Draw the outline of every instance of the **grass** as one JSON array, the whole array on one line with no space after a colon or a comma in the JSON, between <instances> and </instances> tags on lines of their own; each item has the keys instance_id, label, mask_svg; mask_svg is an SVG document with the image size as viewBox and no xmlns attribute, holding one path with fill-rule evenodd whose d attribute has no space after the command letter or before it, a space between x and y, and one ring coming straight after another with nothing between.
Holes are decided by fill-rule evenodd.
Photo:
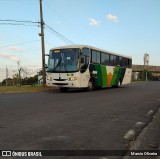
<instances>
[{"instance_id":1,"label":"grass","mask_svg":"<svg viewBox=\"0 0 160 159\"><path fill-rule=\"evenodd\" d=\"M16 86L0 86L0 93L21 93L36 92L40 92L49 91L55 89L55 88L44 87L40 86L20 86L22 87Z\"/></svg>"}]
</instances>

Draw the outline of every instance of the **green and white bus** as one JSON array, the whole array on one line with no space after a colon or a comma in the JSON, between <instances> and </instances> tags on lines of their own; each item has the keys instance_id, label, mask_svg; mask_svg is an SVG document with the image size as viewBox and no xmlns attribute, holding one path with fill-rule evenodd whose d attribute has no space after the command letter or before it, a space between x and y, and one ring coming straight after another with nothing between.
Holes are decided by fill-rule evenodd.
<instances>
[{"instance_id":1,"label":"green and white bus","mask_svg":"<svg viewBox=\"0 0 160 159\"><path fill-rule=\"evenodd\" d=\"M131 79L132 69L131 70L132 64L132 58L128 56L125 56L111 52L96 48L91 46L85 45L70 45L68 46L57 47L50 50L48 60L48 64L46 72L47 72L46 81L46 85L50 87L58 86L61 91L66 91L70 88L83 88L87 90L93 90L97 88L106 87L118 87L124 84L130 83Z\"/></svg>"}]
</instances>

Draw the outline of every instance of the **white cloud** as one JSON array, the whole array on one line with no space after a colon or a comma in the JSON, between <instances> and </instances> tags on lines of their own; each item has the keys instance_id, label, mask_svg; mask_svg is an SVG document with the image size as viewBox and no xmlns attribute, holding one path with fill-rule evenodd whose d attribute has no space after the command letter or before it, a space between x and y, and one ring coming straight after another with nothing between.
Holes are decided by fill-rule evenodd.
<instances>
[{"instance_id":1,"label":"white cloud","mask_svg":"<svg viewBox=\"0 0 160 159\"><path fill-rule=\"evenodd\" d=\"M118 22L118 17L113 15L109 13L109 15L108 13L106 17L107 19L108 20L114 22Z\"/></svg>"},{"instance_id":2,"label":"white cloud","mask_svg":"<svg viewBox=\"0 0 160 159\"><path fill-rule=\"evenodd\" d=\"M89 20L89 24L92 26L99 26L100 24L101 23L93 18L90 18Z\"/></svg>"},{"instance_id":3,"label":"white cloud","mask_svg":"<svg viewBox=\"0 0 160 159\"><path fill-rule=\"evenodd\" d=\"M7 59L9 59L13 61L18 61L19 60L17 56L13 55L10 55L6 53L2 53L1 52L0 57Z\"/></svg>"},{"instance_id":4,"label":"white cloud","mask_svg":"<svg viewBox=\"0 0 160 159\"><path fill-rule=\"evenodd\" d=\"M9 48L8 46L9 50L19 52L25 51L24 50L15 46L9 46Z\"/></svg>"}]
</instances>

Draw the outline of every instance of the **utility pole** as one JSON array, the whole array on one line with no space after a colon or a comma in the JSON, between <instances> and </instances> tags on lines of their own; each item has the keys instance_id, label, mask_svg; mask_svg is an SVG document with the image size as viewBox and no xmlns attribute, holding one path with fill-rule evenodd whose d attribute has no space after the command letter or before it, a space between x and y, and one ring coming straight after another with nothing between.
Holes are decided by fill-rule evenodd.
<instances>
[{"instance_id":1,"label":"utility pole","mask_svg":"<svg viewBox=\"0 0 160 159\"><path fill-rule=\"evenodd\" d=\"M8 69L6 65L6 86L8 86Z\"/></svg>"},{"instance_id":2,"label":"utility pole","mask_svg":"<svg viewBox=\"0 0 160 159\"><path fill-rule=\"evenodd\" d=\"M42 0L40 0L40 19L41 29L41 33L39 35L41 36L41 40L42 52L42 67L43 81L43 86L45 86L46 82L46 77L45 62L45 52L44 37L44 23L43 19L42 4Z\"/></svg>"},{"instance_id":3,"label":"utility pole","mask_svg":"<svg viewBox=\"0 0 160 159\"><path fill-rule=\"evenodd\" d=\"M146 70L146 83L148 80L148 75Z\"/></svg>"},{"instance_id":4,"label":"utility pole","mask_svg":"<svg viewBox=\"0 0 160 159\"><path fill-rule=\"evenodd\" d=\"M20 61L17 62L18 66L18 81L17 79L18 83L18 86L21 86L21 74Z\"/></svg>"}]
</instances>

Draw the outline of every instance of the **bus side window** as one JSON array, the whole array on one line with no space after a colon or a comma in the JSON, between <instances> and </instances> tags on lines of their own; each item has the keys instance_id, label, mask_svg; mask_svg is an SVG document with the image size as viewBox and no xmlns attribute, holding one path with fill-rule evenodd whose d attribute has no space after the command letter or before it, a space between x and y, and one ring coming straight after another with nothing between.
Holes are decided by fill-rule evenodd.
<instances>
[{"instance_id":1,"label":"bus side window","mask_svg":"<svg viewBox=\"0 0 160 159\"><path fill-rule=\"evenodd\" d=\"M130 59L130 68L132 68L132 59Z\"/></svg>"},{"instance_id":2,"label":"bus side window","mask_svg":"<svg viewBox=\"0 0 160 159\"><path fill-rule=\"evenodd\" d=\"M131 68L132 66L132 59L128 59L128 67Z\"/></svg>"},{"instance_id":3,"label":"bus side window","mask_svg":"<svg viewBox=\"0 0 160 159\"><path fill-rule=\"evenodd\" d=\"M92 58L91 62L94 63L100 63L100 52L93 50L92 51Z\"/></svg>"},{"instance_id":4,"label":"bus side window","mask_svg":"<svg viewBox=\"0 0 160 159\"><path fill-rule=\"evenodd\" d=\"M120 55L118 58L118 65L121 66L123 65L123 59Z\"/></svg>"},{"instance_id":5,"label":"bus side window","mask_svg":"<svg viewBox=\"0 0 160 159\"><path fill-rule=\"evenodd\" d=\"M111 66L116 66L117 64L117 56L113 55L110 55L110 62Z\"/></svg>"},{"instance_id":6,"label":"bus side window","mask_svg":"<svg viewBox=\"0 0 160 159\"><path fill-rule=\"evenodd\" d=\"M105 65L109 65L110 64L109 61L110 57L109 59L109 54L105 53L101 53L101 64Z\"/></svg>"}]
</instances>

